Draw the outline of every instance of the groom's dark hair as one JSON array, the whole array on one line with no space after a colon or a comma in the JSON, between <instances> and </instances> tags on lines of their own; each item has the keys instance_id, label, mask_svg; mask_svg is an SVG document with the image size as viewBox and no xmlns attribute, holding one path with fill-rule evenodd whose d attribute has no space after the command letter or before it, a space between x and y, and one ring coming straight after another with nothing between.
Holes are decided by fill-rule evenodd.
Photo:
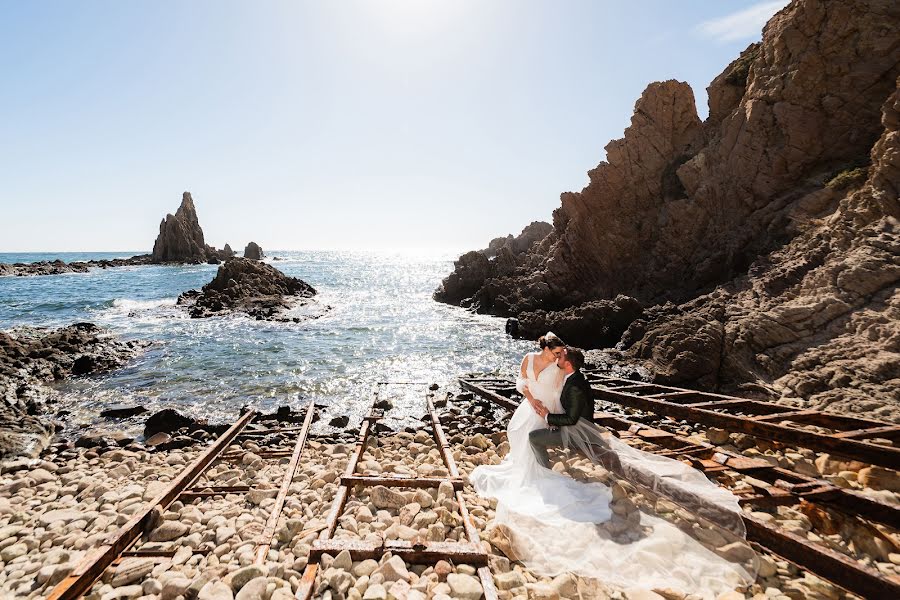
<instances>
[{"instance_id":1,"label":"groom's dark hair","mask_svg":"<svg viewBox=\"0 0 900 600\"><path fill-rule=\"evenodd\" d=\"M584 365L585 361L583 352L577 348L566 346L566 359L576 371L580 370Z\"/></svg>"}]
</instances>

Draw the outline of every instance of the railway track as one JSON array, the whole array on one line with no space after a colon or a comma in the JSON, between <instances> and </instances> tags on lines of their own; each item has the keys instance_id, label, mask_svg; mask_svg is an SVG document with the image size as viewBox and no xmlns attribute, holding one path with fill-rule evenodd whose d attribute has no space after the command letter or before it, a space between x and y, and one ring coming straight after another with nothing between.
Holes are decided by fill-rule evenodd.
<instances>
[{"instance_id":1,"label":"railway track","mask_svg":"<svg viewBox=\"0 0 900 600\"><path fill-rule=\"evenodd\" d=\"M273 440L274 445L261 447L256 454L260 459L281 461L290 458L275 499L275 503L255 544L255 564L261 564L266 560L291 482L296 473L300 457L306 443L316 408L311 401L306 408L301 427L280 427L276 421L252 411L245 413L225 432L221 435L162 492L133 515L131 519L96 548L61 582L48 595L48 600L74 600L83 597L108 569L115 569L124 559L138 557L161 561L172 560L177 550L162 547L145 539L156 526L167 509L176 501L187 503L228 494L251 494L256 490L252 486L216 485L214 481L208 481L203 477L213 465L221 461L238 462L244 452L227 452L231 445L245 439ZM195 554L209 554L209 548L194 549Z\"/></svg>"},{"instance_id":2,"label":"railway track","mask_svg":"<svg viewBox=\"0 0 900 600\"><path fill-rule=\"evenodd\" d=\"M649 426L625 414L622 406L701 424L720 426L746 432L761 432L760 438L836 453L836 445L823 433L799 433L785 424L759 429L752 426L740 427L751 417L720 413L711 409L706 398L687 396L688 390L672 391L648 384L636 390L645 392L644 397L633 393L635 383L591 374L590 378L600 409L595 414L595 421L613 431L621 438L638 442L649 451L687 461L721 484L739 478L753 490L741 495L741 504L752 510L807 503L838 511L848 517L894 529L900 528L900 508L848 489L774 465L767 461L744 456L716 446L691 440L670 430ZM748 539L757 549L770 552L848 591L866 598L900 598L900 580L885 575L852 557L766 522L747 512L743 515ZM847 435L837 440L847 440L853 435L858 441L848 447L837 443L842 455L859 460L873 451L868 446L892 449L872 442L868 436L892 435L896 427L871 421L798 411L768 403L717 396L718 410L756 410L759 414L784 416L785 420L799 417L805 423L841 425ZM460 380L461 387L508 410L515 410L521 399L510 380L495 378L465 378ZM679 404L680 410L671 411L672 397L668 394L685 394L675 398L696 401L701 407ZM780 438L781 429L789 429L794 434ZM882 457L880 463L891 463L892 459ZM660 394L667 394L668 400L657 399ZM863 444L867 447L860 453L858 444Z\"/></svg>"},{"instance_id":3,"label":"railway track","mask_svg":"<svg viewBox=\"0 0 900 600\"><path fill-rule=\"evenodd\" d=\"M485 600L497 600L498 596L488 563L488 554L483 550L478 533L472 522L461 491L463 483L432 401L426 398L432 436L448 473L447 477L369 476L358 474L357 469L370 438L376 435L375 424L384 417L384 412L373 407L362 423L358 440L340 481L340 487L326 519L326 526L312 546L300 588L295 595L299 599L311 599L315 591L317 573L320 569L319 562L324 554L335 555L347 550L353 560L378 559L388 552L400 557L407 563L432 565L443 559L453 564L467 564L475 567ZM392 488L436 488L443 484L452 486L465 532L466 541L385 540L375 543L358 540L335 539L334 535L345 506L354 491L377 486Z\"/></svg>"}]
</instances>

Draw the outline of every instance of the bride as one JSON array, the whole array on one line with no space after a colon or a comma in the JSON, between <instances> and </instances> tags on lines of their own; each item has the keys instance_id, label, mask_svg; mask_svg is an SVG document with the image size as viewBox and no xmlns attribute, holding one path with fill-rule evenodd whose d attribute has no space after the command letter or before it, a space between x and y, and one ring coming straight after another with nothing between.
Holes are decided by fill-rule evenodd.
<instances>
[{"instance_id":1,"label":"bride","mask_svg":"<svg viewBox=\"0 0 900 600\"><path fill-rule=\"evenodd\" d=\"M755 581L756 557L744 540L744 529L737 497L708 480L705 475L682 462L635 449L582 417L574 426L559 428L564 447L580 456L570 456L568 461L602 465L594 481L579 481L566 474L563 461L553 470L541 466L528 440L532 431L548 427L541 413L565 413L560 399L565 377L565 344L551 332L539 339L540 351L525 355L515 387L525 398L511 417L507 432L510 451L500 464L476 467L469 478L478 495L498 500L491 536L501 536L504 553L539 575L554 576L569 572L617 589L671 590L710 599Z\"/></svg>"}]
</instances>

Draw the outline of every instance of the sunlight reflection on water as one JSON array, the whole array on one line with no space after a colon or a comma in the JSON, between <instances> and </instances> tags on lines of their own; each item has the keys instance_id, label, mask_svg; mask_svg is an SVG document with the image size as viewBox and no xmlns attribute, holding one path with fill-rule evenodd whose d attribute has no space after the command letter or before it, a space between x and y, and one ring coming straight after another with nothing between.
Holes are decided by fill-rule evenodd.
<instances>
[{"instance_id":1,"label":"sunlight reflection on water","mask_svg":"<svg viewBox=\"0 0 900 600\"><path fill-rule=\"evenodd\" d=\"M369 406L377 381L417 381L448 384L461 374L474 371L512 373L530 343L506 338L503 320L436 303L431 298L432 291L452 268L452 258L354 252L273 252L286 260L269 262L286 273L304 279L320 292L316 302L332 307L323 317L295 324L261 322L238 316L191 320L174 302L179 292L201 286L213 277L216 267L208 265L134 267L48 277L0 278L0 329L22 324L57 325L90 320L125 338L154 340L158 343L130 365L107 376L74 380L60 387L64 397L62 407L72 411L78 421L91 421L105 405L136 402L152 410L166 404L211 420L231 420L243 405L269 410L285 404L298 408L310 400L329 406L328 415L348 414L356 421ZM422 413L415 400L422 392L391 386L401 412Z\"/></svg>"}]
</instances>

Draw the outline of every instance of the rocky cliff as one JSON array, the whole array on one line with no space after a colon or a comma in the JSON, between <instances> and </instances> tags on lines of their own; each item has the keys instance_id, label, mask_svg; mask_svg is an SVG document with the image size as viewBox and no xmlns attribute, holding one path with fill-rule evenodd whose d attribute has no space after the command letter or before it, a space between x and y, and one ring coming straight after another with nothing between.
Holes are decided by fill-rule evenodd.
<instances>
[{"instance_id":1,"label":"rocky cliff","mask_svg":"<svg viewBox=\"0 0 900 600\"><path fill-rule=\"evenodd\" d=\"M761 43L749 46L709 87L709 118L700 122L690 87L677 81L650 84L639 100L626 136L607 145L607 159L589 173L590 183L580 192L562 194L551 234L500 276L490 273L481 281L466 279L469 303L482 312L518 316L524 325L552 327L579 319L595 328L615 318L607 333L621 328L623 320L634 319L618 345L627 359L642 361L663 381L754 391L760 395L852 411L880 410L883 417L896 418L900 369L897 287L900 252L897 241L897 79L900 74L900 4L885 0L795 0L767 23ZM581 341L595 348L613 343L609 334ZM632 298L645 309L637 311L619 295Z\"/></svg>"}]
</instances>

